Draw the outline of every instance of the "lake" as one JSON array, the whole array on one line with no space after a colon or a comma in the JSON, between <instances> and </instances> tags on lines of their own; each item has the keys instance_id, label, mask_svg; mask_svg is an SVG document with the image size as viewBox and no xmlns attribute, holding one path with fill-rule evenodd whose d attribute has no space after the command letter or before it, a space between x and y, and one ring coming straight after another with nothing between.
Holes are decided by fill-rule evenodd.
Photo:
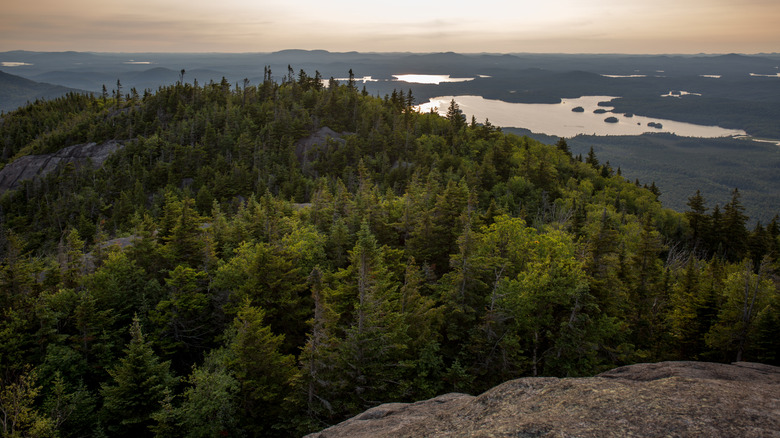
<instances>
[{"instance_id":1,"label":"lake","mask_svg":"<svg viewBox=\"0 0 780 438\"><path fill-rule=\"evenodd\" d=\"M464 78L453 78L448 75L416 74L399 74L391 76L395 79L376 79L371 76L364 76L360 78L357 77L353 78L355 82L360 82L364 83L369 82L403 82L415 84L420 84L437 85L448 82L466 82L474 80L474 77ZM344 82L349 80L349 78L336 78L334 79L340 82ZM490 78L490 76L484 75L477 75L482 78ZM324 78L323 82L328 82Z\"/></svg>"},{"instance_id":2,"label":"lake","mask_svg":"<svg viewBox=\"0 0 780 438\"><path fill-rule=\"evenodd\" d=\"M466 82L474 80L474 78L451 78L450 75L439 75L417 74L401 74L392 76L397 79L395 80L409 83L426 84L435 84L437 85L443 82ZM485 75L479 75L483 77Z\"/></svg>"},{"instance_id":3,"label":"lake","mask_svg":"<svg viewBox=\"0 0 780 438\"><path fill-rule=\"evenodd\" d=\"M657 118L611 113L613 107L597 105L601 102L608 102L616 98L612 96L589 96L562 99L560 104L532 104L512 103L475 96L465 95L461 96L443 96L431 98L429 102L415 107L422 112L428 112L434 109L441 115L445 115L452 99L456 101L469 122L474 115L478 122L484 122L486 118L495 126L525 128L533 132L562 137L573 137L579 134L604 136L609 135L639 135L649 132L658 132L673 133L680 136L711 138L746 135L744 130L727 129L715 126L706 126ZM604 121L608 117L613 117L618 120L610 124ZM661 124L662 128L650 127L647 123ZM581 107L585 110L581 112L572 112L575 107ZM607 111L599 114L593 112L599 109Z\"/></svg>"}]
</instances>

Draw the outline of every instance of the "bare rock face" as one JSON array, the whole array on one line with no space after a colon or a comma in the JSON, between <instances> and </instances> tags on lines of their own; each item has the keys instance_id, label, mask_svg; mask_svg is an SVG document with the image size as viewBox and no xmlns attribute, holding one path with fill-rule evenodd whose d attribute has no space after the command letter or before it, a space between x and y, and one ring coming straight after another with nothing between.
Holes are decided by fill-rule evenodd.
<instances>
[{"instance_id":1,"label":"bare rock face","mask_svg":"<svg viewBox=\"0 0 780 438\"><path fill-rule=\"evenodd\" d=\"M124 146L121 142L113 140L101 144L91 143L69 146L51 154L33 155L24 156L8 164L0 170L0 194L18 187L22 181L33 179L37 177L42 177L53 171L59 166L72 162L78 164L86 163L89 158L95 167L100 167L105 160L110 154Z\"/></svg>"},{"instance_id":2,"label":"bare rock face","mask_svg":"<svg viewBox=\"0 0 780 438\"><path fill-rule=\"evenodd\" d=\"M338 133L327 127L323 127L311 135L296 142L295 145L295 152L299 162L304 166L311 161L315 161L319 158L319 154L326 154L333 145L342 145L347 142L342 138L346 133Z\"/></svg>"},{"instance_id":3,"label":"bare rock face","mask_svg":"<svg viewBox=\"0 0 780 438\"><path fill-rule=\"evenodd\" d=\"M311 438L352 437L628 437L780 437L780 368L767 365L739 362L731 365L699 362L664 362L654 364L640 364L617 368L591 378L523 378L504 383L476 397L463 394L449 394L412 404L392 403L378 406L337 425L307 436Z\"/></svg>"}]
</instances>

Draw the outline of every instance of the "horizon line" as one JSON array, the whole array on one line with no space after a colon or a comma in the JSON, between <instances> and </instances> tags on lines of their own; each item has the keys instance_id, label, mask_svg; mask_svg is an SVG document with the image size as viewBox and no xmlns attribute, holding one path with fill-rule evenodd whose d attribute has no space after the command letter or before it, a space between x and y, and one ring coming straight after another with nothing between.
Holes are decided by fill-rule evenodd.
<instances>
[{"instance_id":1,"label":"horizon line","mask_svg":"<svg viewBox=\"0 0 780 438\"><path fill-rule=\"evenodd\" d=\"M714 56L737 55L753 56L762 55L780 55L780 52L660 52L650 53L628 52L531 52L527 51L517 52L472 52L440 51L360 51L356 50L342 51L323 49L311 49L287 48L271 51L165 51L111 51L89 50L35 50L21 49L5 50L0 53L23 52L47 54L81 53L96 54L176 54L199 55L222 54L232 55L275 54L285 52L323 52L331 54L375 54L379 55L390 54L425 55L440 54L477 55L568 55L609 56Z\"/></svg>"}]
</instances>

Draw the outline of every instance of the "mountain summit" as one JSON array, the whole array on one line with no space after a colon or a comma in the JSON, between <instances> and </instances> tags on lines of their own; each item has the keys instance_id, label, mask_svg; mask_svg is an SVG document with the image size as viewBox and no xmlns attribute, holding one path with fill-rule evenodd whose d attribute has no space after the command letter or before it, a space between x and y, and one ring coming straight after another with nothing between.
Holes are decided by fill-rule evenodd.
<instances>
[{"instance_id":1,"label":"mountain summit","mask_svg":"<svg viewBox=\"0 0 780 438\"><path fill-rule=\"evenodd\" d=\"M309 434L308 438L353 437L397 437L510 436L514 437L695 436L722 437L777 436L780 425L776 395L780 392L780 367L738 361L732 365L701 362L662 362L654 364L639 364L617 368L590 378L521 378L504 383L478 396L454 393L411 404L397 403L383 404L319 433Z\"/></svg>"}]
</instances>

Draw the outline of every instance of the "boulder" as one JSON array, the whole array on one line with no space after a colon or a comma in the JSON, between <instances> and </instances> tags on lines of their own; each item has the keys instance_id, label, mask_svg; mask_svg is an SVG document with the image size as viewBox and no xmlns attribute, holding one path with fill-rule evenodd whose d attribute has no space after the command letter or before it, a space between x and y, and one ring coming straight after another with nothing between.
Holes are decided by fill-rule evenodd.
<instances>
[{"instance_id":1,"label":"boulder","mask_svg":"<svg viewBox=\"0 0 780 438\"><path fill-rule=\"evenodd\" d=\"M780 437L780 368L767 365L739 362L732 365L700 362L663 362L652 364L639 364L617 368L591 378L523 378L506 382L478 396L462 394L448 394L416 403L391 403L378 406L339 424L308 436L312 438L351 437L570 437L620 437L631 436L654 437Z\"/></svg>"}]
</instances>

